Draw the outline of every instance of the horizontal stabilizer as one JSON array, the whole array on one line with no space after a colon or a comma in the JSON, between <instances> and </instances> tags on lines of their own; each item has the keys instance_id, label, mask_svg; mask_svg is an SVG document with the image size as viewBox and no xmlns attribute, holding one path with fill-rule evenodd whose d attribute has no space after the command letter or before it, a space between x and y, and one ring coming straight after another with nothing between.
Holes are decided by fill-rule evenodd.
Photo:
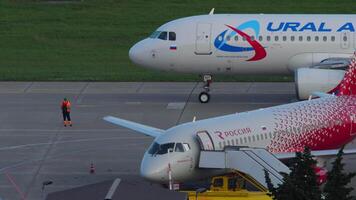
<instances>
[{"instance_id":1,"label":"horizontal stabilizer","mask_svg":"<svg viewBox=\"0 0 356 200\"><path fill-rule=\"evenodd\" d=\"M316 157L321 157L336 156L339 150L340 149L333 149L331 150L327 150L311 151L311 154ZM279 153L273 154L279 159L290 159L295 157L295 152L290 152L292 153ZM343 149L344 155L347 155L356 154L356 149Z\"/></svg>"},{"instance_id":2,"label":"horizontal stabilizer","mask_svg":"<svg viewBox=\"0 0 356 200\"><path fill-rule=\"evenodd\" d=\"M165 132L164 131L164 130L152 127L134 122L118 118L111 116L107 116L103 118L104 120L116 125L117 125L133 130L148 136L157 137Z\"/></svg>"}]
</instances>

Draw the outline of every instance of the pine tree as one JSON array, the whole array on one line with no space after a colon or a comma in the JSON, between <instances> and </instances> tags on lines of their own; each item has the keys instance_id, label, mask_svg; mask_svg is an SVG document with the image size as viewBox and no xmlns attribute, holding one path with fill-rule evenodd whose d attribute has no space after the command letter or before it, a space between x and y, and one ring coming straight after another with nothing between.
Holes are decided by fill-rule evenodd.
<instances>
[{"instance_id":1,"label":"pine tree","mask_svg":"<svg viewBox=\"0 0 356 200\"><path fill-rule=\"evenodd\" d=\"M276 196L277 196L276 192L276 188L273 185L268 172L266 169L264 169L264 173L267 186L268 191L267 195L271 197L272 197L273 200L277 200Z\"/></svg>"},{"instance_id":2,"label":"pine tree","mask_svg":"<svg viewBox=\"0 0 356 200\"><path fill-rule=\"evenodd\" d=\"M291 172L288 174L283 174L283 184L278 185L278 187L274 188L269 177L268 173L265 172L266 182L268 186L274 200L321 200L321 192L318 185L317 180L317 175L316 175L313 167L316 165L316 162L311 154L310 149L306 147L303 153L297 152L296 157L290 167Z\"/></svg>"},{"instance_id":3,"label":"pine tree","mask_svg":"<svg viewBox=\"0 0 356 200\"><path fill-rule=\"evenodd\" d=\"M351 200L353 197L349 195L353 189L353 188L347 186L350 182L352 178L356 175L355 173L344 173L344 163L342 163L343 157L343 146L339 151L335 160L332 164L332 168L327 174L327 181L323 190L324 194L326 200Z\"/></svg>"}]
</instances>

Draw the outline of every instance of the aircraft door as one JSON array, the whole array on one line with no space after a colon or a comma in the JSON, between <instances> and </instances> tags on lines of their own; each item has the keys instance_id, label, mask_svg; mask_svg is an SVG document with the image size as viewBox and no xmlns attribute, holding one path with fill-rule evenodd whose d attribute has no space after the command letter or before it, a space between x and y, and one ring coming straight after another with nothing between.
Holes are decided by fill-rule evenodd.
<instances>
[{"instance_id":1,"label":"aircraft door","mask_svg":"<svg viewBox=\"0 0 356 200\"><path fill-rule=\"evenodd\" d=\"M215 150L214 144L212 140L212 138L207 131L198 131L196 135L199 143L200 145L201 150L205 150L207 151L211 150Z\"/></svg>"},{"instance_id":2,"label":"aircraft door","mask_svg":"<svg viewBox=\"0 0 356 200\"><path fill-rule=\"evenodd\" d=\"M209 23L198 23L196 29L196 45L195 54L200 55L208 55L212 54L211 47L211 31L212 25Z\"/></svg>"},{"instance_id":3,"label":"aircraft door","mask_svg":"<svg viewBox=\"0 0 356 200\"><path fill-rule=\"evenodd\" d=\"M348 49L350 46L351 41L350 32L343 32L342 31L340 40L341 42L341 48L344 49Z\"/></svg>"}]
</instances>

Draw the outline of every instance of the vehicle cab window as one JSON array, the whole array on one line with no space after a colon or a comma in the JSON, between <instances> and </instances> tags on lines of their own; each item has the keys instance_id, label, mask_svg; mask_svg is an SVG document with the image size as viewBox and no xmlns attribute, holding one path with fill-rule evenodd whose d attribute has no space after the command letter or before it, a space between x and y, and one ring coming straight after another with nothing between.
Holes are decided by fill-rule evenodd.
<instances>
[{"instance_id":1,"label":"vehicle cab window","mask_svg":"<svg viewBox=\"0 0 356 200\"><path fill-rule=\"evenodd\" d=\"M169 40L171 41L175 41L176 39L176 33L174 32L169 32Z\"/></svg>"},{"instance_id":2,"label":"vehicle cab window","mask_svg":"<svg viewBox=\"0 0 356 200\"><path fill-rule=\"evenodd\" d=\"M222 187L223 185L223 178L218 178L214 180L213 185L215 187Z\"/></svg>"},{"instance_id":3,"label":"vehicle cab window","mask_svg":"<svg viewBox=\"0 0 356 200\"><path fill-rule=\"evenodd\" d=\"M168 32L164 31L160 33L158 37L158 39L165 40L167 40L167 33Z\"/></svg>"}]
</instances>

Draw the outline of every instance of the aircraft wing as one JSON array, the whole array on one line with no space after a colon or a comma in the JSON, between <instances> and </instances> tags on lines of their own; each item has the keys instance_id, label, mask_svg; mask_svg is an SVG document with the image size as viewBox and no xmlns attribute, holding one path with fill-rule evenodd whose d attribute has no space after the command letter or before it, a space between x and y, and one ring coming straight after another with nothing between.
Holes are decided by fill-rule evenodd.
<instances>
[{"instance_id":1,"label":"aircraft wing","mask_svg":"<svg viewBox=\"0 0 356 200\"><path fill-rule=\"evenodd\" d=\"M322 92L314 92L313 91L312 96L320 97L321 98L335 96L335 95Z\"/></svg>"},{"instance_id":2,"label":"aircraft wing","mask_svg":"<svg viewBox=\"0 0 356 200\"><path fill-rule=\"evenodd\" d=\"M152 127L134 122L118 118L111 116L107 116L103 118L104 120L116 125L117 125L130 129L143 134L146 135L153 137L157 137L165 132L164 131L164 130Z\"/></svg>"},{"instance_id":3,"label":"aircraft wing","mask_svg":"<svg viewBox=\"0 0 356 200\"><path fill-rule=\"evenodd\" d=\"M323 157L334 156L338 154L339 149L333 149L331 150L325 150L311 151L311 154L316 157ZM293 152L289 153L278 153L274 154L277 158L281 160L286 159L294 158L295 157L295 153ZM356 149L343 149L344 155L349 155L356 154Z\"/></svg>"}]
</instances>

